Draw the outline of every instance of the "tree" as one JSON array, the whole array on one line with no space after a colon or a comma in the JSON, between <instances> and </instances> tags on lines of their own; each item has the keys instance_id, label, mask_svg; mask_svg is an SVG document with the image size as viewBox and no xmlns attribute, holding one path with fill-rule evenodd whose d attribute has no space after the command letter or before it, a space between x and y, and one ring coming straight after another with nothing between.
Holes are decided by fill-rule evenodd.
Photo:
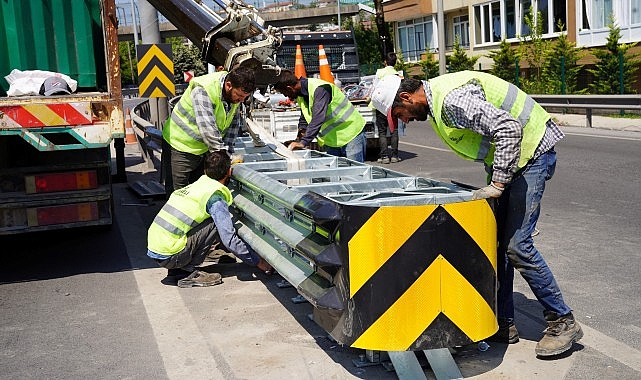
<instances>
[{"instance_id":1,"label":"tree","mask_svg":"<svg viewBox=\"0 0 641 380\"><path fill-rule=\"evenodd\" d=\"M123 87L129 85L137 85L137 66L136 53L134 44L129 41L119 42L119 56L120 62L121 80L121 84Z\"/></svg>"},{"instance_id":2,"label":"tree","mask_svg":"<svg viewBox=\"0 0 641 380\"><path fill-rule=\"evenodd\" d=\"M568 40L564 25L559 21L558 28L561 32L556 40L553 44L543 69L543 74L548 84L548 93L555 94L568 94L584 92L586 90L577 91L577 78L582 66L577 63L584 55L582 49L576 47L575 43Z\"/></svg>"},{"instance_id":3,"label":"tree","mask_svg":"<svg viewBox=\"0 0 641 380\"><path fill-rule=\"evenodd\" d=\"M439 67L439 61L435 60L432 53L428 49L425 53L425 57L418 63L424 76L425 77L421 79L427 80L439 76L440 72Z\"/></svg>"},{"instance_id":4,"label":"tree","mask_svg":"<svg viewBox=\"0 0 641 380\"><path fill-rule=\"evenodd\" d=\"M535 12L534 8L530 6L530 12L524 16L525 23L530 30L529 35L523 36L519 36L520 44L519 48L520 57L524 58L529 66L529 75L520 82L522 88L525 92L532 93L543 94L547 93L548 84L543 75L543 68L550 51L549 42L542 38L543 30L543 23L536 21L542 19L541 12Z\"/></svg>"},{"instance_id":5,"label":"tree","mask_svg":"<svg viewBox=\"0 0 641 380\"><path fill-rule=\"evenodd\" d=\"M635 74L639 66L638 54L632 54L628 51L637 44L618 44L621 37L620 28L615 24L612 18L609 24L609 34L605 49L601 49L595 50L594 54L596 58L596 62L593 69L587 70L594 76L594 80L589 86L590 92L598 94L620 94L623 87L623 93L634 93L633 86L636 80ZM621 84L621 76L624 80Z\"/></svg>"},{"instance_id":6,"label":"tree","mask_svg":"<svg viewBox=\"0 0 641 380\"><path fill-rule=\"evenodd\" d=\"M184 39L179 37L168 38L168 42L172 45L174 68L174 83L183 83L183 76L185 71L193 71L195 76L203 75L207 73L207 66L206 62L202 60L200 50L194 45L184 43Z\"/></svg>"},{"instance_id":7,"label":"tree","mask_svg":"<svg viewBox=\"0 0 641 380\"><path fill-rule=\"evenodd\" d=\"M378 33L375 26L370 29L363 28L364 23L360 22L353 26L354 35L357 46L357 51L359 59L359 63L366 68L361 70L363 75L374 74L377 68L381 67L383 64L383 57L380 51L380 45Z\"/></svg>"},{"instance_id":8,"label":"tree","mask_svg":"<svg viewBox=\"0 0 641 380\"><path fill-rule=\"evenodd\" d=\"M488 55L488 57L493 59L493 67L488 71L492 74L509 82L516 83L516 73L517 67L516 65L519 58L518 51L512 47L510 43L508 43L506 39L503 39L499 46L499 50L491 51Z\"/></svg>"},{"instance_id":9,"label":"tree","mask_svg":"<svg viewBox=\"0 0 641 380\"><path fill-rule=\"evenodd\" d=\"M458 35L455 39L454 50L453 54L446 57L447 71L451 73L460 71L469 70L473 70L475 64L478 60L480 56L475 56L469 57L464 49L461 48Z\"/></svg>"}]
</instances>

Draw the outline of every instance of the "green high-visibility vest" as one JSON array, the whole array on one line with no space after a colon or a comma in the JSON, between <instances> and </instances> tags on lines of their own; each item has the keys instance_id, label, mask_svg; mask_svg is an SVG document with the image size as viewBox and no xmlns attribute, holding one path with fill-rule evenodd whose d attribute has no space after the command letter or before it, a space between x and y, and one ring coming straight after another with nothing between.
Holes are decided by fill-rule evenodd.
<instances>
[{"instance_id":1,"label":"green high-visibility vest","mask_svg":"<svg viewBox=\"0 0 641 380\"><path fill-rule=\"evenodd\" d=\"M197 125L191 97L191 93L196 86L202 87L207 93L214 107L214 115L216 120L216 124L220 132L223 136L232 122L239 104L232 104L228 113L225 112L222 100L222 90L221 81L223 76L228 73L224 71L221 71L193 78L190 82L185 92L169 117L164 124L163 131L163 137L171 146L180 151L197 155L203 154L208 150L208 146L204 142Z\"/></svg>"},{"instance_id":2,"label":"green high-visibility vest","mask_svg":"<svg viewBox=\"0 0 641 380\"><path fill-rule=\"evenodd\" d=\"M301 109L301 113L307 122L311 122L315 90L322 85L330 85L332 92L332 100L328 106L324 121L316 138L320 146L326 145L330 147L342 147L354 139L363 129L365 125L365 121L362 116L339 88L323 80L313 78L309 78L308 82L309 102L302 97L297 97L297 102Z\"/></svg>"},{"instance_id":3,"label":"green high-visibility vest","mask_svg":"<svg viewBox=\"0 0 641 380\"><path fill-rule=\"evenodd\" d=\"M210 217L206 209L207 201L216 193L220 194L228 204L232 205L232 196L230 190L218 181L203 175L194 183L173 192L169 199L159 212L148 230L148 249L156 253L168 256L178 253L185 248L187 241L187 233L192 229Z\"/></svg>"},{"instance_id":4,"label":"green high-visibility vest","mask_svg":"<svg viewBox=\"0 0 641 380\"><path fill-rule=\"evenodd\" d=\"M471 71L463 71L444 75L430 79L429 82L433 99L433 121L432 125L438 135L453 151L463 158L478 161L483 161L488 165L492 165L494 153L494 143L489 136L483 136L469 129L453 128L446 125L442 117L442 111L445 98L449 92L468 83L473 80L477 80L483 88L487 101L497 107L510 113L523 127L520 156L517 169L523 168L533 156L545 132L547 122L550 118L549 114L531 97L514 85L495 76L481 72Z\"/></svg>"}]
</instances>

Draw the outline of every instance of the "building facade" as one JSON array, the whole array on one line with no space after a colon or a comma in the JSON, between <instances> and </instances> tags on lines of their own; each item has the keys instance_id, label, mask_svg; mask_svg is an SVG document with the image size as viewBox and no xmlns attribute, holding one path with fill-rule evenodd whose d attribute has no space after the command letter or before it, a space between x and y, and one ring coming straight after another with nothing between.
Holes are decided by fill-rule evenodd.
<instances>
[{"instance_id":1,"label":"building facade","mask_svg":"<svg viewBox=\"0 0 641 380\"><path fill-rule=\"evenodd\" d=\"M529 14L531 7L540 12L544 38L555 38L560 32L559 23L565 26L569 40L576 43L578 47L599 47L605 45L609 32L608 25L612 17L622 34L621 43L641 42L641 0L444 0L444 26L446 51L451 51L457 37L461 46L467 49L470 55L480 56L478 63L483 70L489 69L494 62L486 56L491 50L496 50L503 39L518 44L519 36L528 35L530 31L525 22L525 15ZM439 50L438 41L439 25L437 25L437 0L388 0L383 3L386 22L390 22L393 26L396 50L402 52L405 62L416 62L427 52L435 53Z\"/></svg>"}]
</instances>

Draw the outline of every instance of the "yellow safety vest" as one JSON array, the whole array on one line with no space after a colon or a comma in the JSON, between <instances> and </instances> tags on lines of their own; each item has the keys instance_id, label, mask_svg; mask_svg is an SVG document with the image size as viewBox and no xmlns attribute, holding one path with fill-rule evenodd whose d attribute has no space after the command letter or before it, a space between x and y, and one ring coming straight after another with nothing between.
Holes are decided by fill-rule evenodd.
<instances>
[{"instance_id":1,"label":"yellow safety vest","mask_svg":"<svg viewBox=\"0 0 641 380\"><path fill-rule=\"evenodd\" d=\"M473 71L462 71L436 77L429 80L433 101L433 127L441 139L456 153L463 158L478 161L483 161L488 165L492 164L494 153L494 143L489 136L483 136L469 129L453 128L446 125L442 117L442 111L445 98L449 92L468 83L473 80L477 80L483 88L487 101L495 106L508 112L523 126L520 157L517 169L523 168L533 156L545 132L547 122L550 118L549 114L531 97L514 85L499 78L486 73Z\"/></svg>"},{"instance_id":2,"label":"yellow safety vest","mask_svg":"<svg viewBox=\"0 0 641 380\"><path fill-rule=\"evenodd\" d=\"M232 196L230 190L218 181L203 175L194 183L173 192L169 199L157 215L148 230L148 249L158 254L169 256L178 253L185 248L187 241L187 233L211 216L207 212L206 207L208 200L216 193L220 194L228 204L232 205Z\"/></svg>"},{"instance_id":3,"label":"yellow safety vest","mask_svg":"<svg viewBox=\"0 0 641 380\"><path fill-rule=\"evenodd\" d=\"M316 138L320 146L326 145L330 147L343 147L355 138L363 129L365 125L365 120L343 93L338 87L323 80L313 78L309 78L308 82L309 102L302 97L297 97L297 102L301 109L301 113L308 123L312 121L312 113L315 90L322 85L330 85L332 92L332 100L328 106L324 121Z\"/></svg>"},{"instance_id":4,"label":"yellow safety vest","mask_svg":"<svg viewBox=\"0 0 641 380\"><path fill-rule=\"evenodd\" d=\"M207 152L208 147L204 142L197 125L191 97L191 93L195 86L200 86L206 91L214 107L214 113L217 126L222 136L224 136L225 132L232 122L239 104L232 104L228 113L226 113L222 102L222 90L221 81L223 76L228 72L221 71L193 78L190 82L185 92L169 117L164 124L163 131L163 138L174 148L180 151L197 155Z\"/></svg>"}]
</instances>

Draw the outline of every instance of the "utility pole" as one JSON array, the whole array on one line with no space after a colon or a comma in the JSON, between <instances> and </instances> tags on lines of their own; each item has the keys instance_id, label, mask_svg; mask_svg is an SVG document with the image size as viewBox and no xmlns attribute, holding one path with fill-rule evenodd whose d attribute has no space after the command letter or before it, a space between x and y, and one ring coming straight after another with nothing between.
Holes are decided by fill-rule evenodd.
<instances>
[{"instance_id":1,"label":"utility pole","mask_svg":"<svg viewBox=\"0 0 641 380\"><path fill-rule=\"evenodd\" d=\"M446 74L446 65L445 42L445 30L444 13L444 9L443 0L438 0L437 11L438 44L439 62L439 71L440 75Z\"/></svg>"}]
</instances>

